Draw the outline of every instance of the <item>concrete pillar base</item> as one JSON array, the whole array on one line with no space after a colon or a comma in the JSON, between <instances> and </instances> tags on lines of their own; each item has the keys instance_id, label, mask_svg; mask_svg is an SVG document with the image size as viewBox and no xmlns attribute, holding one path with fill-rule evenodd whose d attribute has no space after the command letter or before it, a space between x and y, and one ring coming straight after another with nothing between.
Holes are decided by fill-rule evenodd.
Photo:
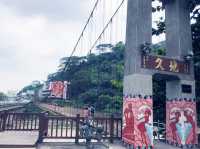
<instances>
[{"instance_id":1,"label":"concrete pillar base","mask_svg":"<svg viewBox=\"0 0 200 149\"><path fill-rule=\"evenodd\" d=\"M167 81L166 84L166 95L168 99L181 98L195 98L195 81L181 80L176 80L174 81ZM190 86L191 88L191 93L187 93L183 91L183 85Z\"/></svg>"},{"instance_id":2,"label":"concrete pillar base","mask_svg":"<svg viewBox=\"0 0 200 149\"><path fill-rule=\"evenodd\" d=\"M152 90L153 92L152 85L153 83L152 79L152 75L136 74L131 74L133 75L128 75L124 77L124 95L140 95L144 96L148 95L152 95Z\"/></svg>"}]
</instances>

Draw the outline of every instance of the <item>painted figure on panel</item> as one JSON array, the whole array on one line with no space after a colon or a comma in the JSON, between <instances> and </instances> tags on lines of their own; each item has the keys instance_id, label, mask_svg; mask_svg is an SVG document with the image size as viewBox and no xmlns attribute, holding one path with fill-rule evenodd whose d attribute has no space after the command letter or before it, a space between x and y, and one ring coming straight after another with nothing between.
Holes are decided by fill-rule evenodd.
<instances>
[{"instance_id":1,"label":"painted figure on panel","mask_svg":"<svg viewBox=\"0 0 200 149\"><path fill-rule=\"evenodd\" d=\"M138 98L131 98L127 99L128 98L124 99L123 108L123 122L124 120L123 127L123 136L122 134L123 141L134 146L134 148L138 147L142 148L147 147L153 147L153 120L152 103L152 99L150 98L146 99Z\"/></svg>"},{"instance_id":2,"label":"painted figure on panel","mask_svg":"<svg viewBox=\"0 0 200 149\"><path fill-rule=\"evenodd\" d=\"M133 140L134 140L134 115L132 109L132 105L130 102L124 111L124 114L126 126L125 126L124 131L127 135L128 134L130 135L128 137Z\"/></svg>"},{"instance_id":3,"label":"painted figure on panel","mask_svg":"<svg viewBox=\"0 0 200 149\"><path fill-rule=\"evenodd\" d=\"M147 109L146 109L144 113L144 117L140 118L144 120L143 121L139 123L137 127L139 128L137 129L141 132L140 133L142 140L143 144L147 145L145 146L148 147L148 143L149 141L147 140L151 140L151 136L150 138L151 134L149 137L149 131L150 133L149 129L149 125L152 125L149 123L151 114L151 110Z\"/></svg>"},{"instance_id":4,"label":"painted figure on panel","mask_svg":"<svg viewBox=\"0 0 200 149\"><path fill-rule=\"evenodd\" d=\"M187 131L186 134L188 134L187 138L186 139L186 145L188 143L190 144L195 144L196 142L196 132L195 127L196 129L196 124L193 117L194 116L191 112L187 111L184 111L184 115L186 119L185 123L185 127L189 129L185 130ZM191 134L192 132L192 138L191 143L188 142L190 141L188 140L189 138L188 137L190 132Z\"/></svg>"},{"instance_id":5,"label":"painted figure on panel","mask_svg":"<svg viewBox=\"0 0 200 149\"><path fill-rule=\"evenodd\" d=\"M196 106L195 102L181 101L175 101L171 102L167 102L167 122L166 126L167 131L166 138L169 142L176 143L181 145L192 144L197 144L197 136L196 132L197 130L196 111Z\"/></svg>"},{"instance_id":6,"label":"painted figure on panel","mask_svg":"<svg viewBox=\"0 0 200 149\"><path fill-rule=\"evenodd\" d=\"M175 111L175 117L174 117L171 119L170 120L172 121L169 125L171 129L172 135L172 136L174 143L178 142L177 128L181 115L181 113L177 111L176 113Z\"/></svg>"}]
</instances>

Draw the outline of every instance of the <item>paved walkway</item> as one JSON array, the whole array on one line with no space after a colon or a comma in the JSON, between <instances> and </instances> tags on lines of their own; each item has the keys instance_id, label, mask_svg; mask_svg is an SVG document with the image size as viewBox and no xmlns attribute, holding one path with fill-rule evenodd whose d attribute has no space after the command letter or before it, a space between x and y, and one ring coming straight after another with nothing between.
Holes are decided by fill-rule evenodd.
<instances>
[{"instance_id":1,"label":"paved walkway","mask_svg":"<svg viewBox=\"0 0 200 149\"><path fill-rule=\"evenodd\" d=\"M7 145L34 145L36 142L38 138L38 132L36 131L6 131L4 132L0 132L0 146Z\"/></svg>"},{"instance_id":2,"label":"paved walkway","mask_svg":"<svg viewBox=\"0 0 200 149\"><path fill-rule=\"evenodd\" d=\"M87 148L84 144L76 145L73 143L46 143L39 145L37 149L87 149ZM94 149L129 149L127 148L120 143L118 142L119 143L112 144L108 144L102 145L96 144L92 147L94 147ZM177 147L174 147L170 145L160 142L156 144L155 149L181 149ZM198 148L194 148L192 149L196 149Z\"/></svg>"},{"instance_id":3,"label":"paved walkway","mask_svg":"<svg viewBox=\"0 0 200 149\"><path fill-rule=\"evenodd\" d=\"M6 145L4 144L11 145L34 145L38 137L38 132L34 131L30 132L20 131L19 132L15 131L8 131L4 132L0 132L0 145ZM47 142L45 143L43 143L34 148L22 148L25 149L86 149L85 143L80 143L80 145L75 145L73 142L75 141L73 140L72 139L70 144L70 142L61 143L63 142L58 142L59 140L54 139L50 139L52 140L43 140ZM124 147L120 142L116 142L116 140L114 144L104 143L104 145L95 143L94 148L95 149L126 149L125 145ZM174 147L161 142L157 143L155 143L155 149L179 149L181 148ZM61 141L70 141L70 140L62 139L64 140L60 140ZM2 147L1 149L3 149Z\"/></svg>"}]
</instances>

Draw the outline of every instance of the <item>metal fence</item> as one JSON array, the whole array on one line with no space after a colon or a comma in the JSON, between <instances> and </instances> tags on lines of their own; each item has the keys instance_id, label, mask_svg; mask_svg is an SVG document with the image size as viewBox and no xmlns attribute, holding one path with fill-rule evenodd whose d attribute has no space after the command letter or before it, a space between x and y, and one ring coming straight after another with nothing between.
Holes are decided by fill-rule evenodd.
<instances>
[{"instance_id":1,"label":"metal fence","mask_svg":"<svg viewBox=\"0 0 200 149\"><path fill-rule=\"evenodd\" d=\"M78 113L76 117L52 116L43 116L42 119L40 119L42 122L42 128L40 132L40 138L42 139L46 138L61 139L65 138L66 139L75 139L75 142L78 142L79 139L83 139L82 138L80 135L80 129L84 122L85 117L80 117L80 116ZM120 118L116 118L112 116L109 118L103 118L97 117L93 119L93 127L97 127L97 126L101 125L103 129L102 138L105 139L109 139L112 143L114 139L120 139L122 135L122 119Z\"/></svg>"},{"instance_id":2,"label":"metal fence","mask_svg":"<svg viewBox=\"0 0 200 149\"><path fill-rule=\"evenodd\" d=\"M80 134L80 129L84 122L85 117L80 117L79 113L75 117L57 116L50 116L43 113L39 114L35 113L9 113L3 112L5 113L0 113L0 131L39 131L38 143L39 142L43 142L43 139L75 139L75 142L78 142L82 138ZM120 139L122 135L122 119L120 118L116 118L113 116L105 118L97 117L93 119L93 127L97 127L97 126L101 125L103 129L102 138L105 139L109 139L112 143L114 139Z\"/></svg>"},{"instance_id":3,"label":"metal fence","mask_svg":"<svg viewBox=\"0 0 200 149\"><path fill-rule=\"evenodd\" d=\"M38 114L30 113L9 113L5 112L0 114L0 130L3 131L7 131L11 130L18 131L26 131L39 130L39 116Z\"/></svg>"},{"instance_id":4,"label":"metal fence","mask_svg":"<svg viewBox=\"0 0 200 149\"><path fill-rule=\"evenodd\" d=\"M83 125L85 118L80 116L78 113L75 117L59 116L50 116L43 113L37 114L39 113L9 113L3 112L5 113L0 113L0 131L38 131L39 133L38 139L38 143L43 142L43 139L74 139L77 144L79 141L79 139L83 139L80 133L81 126ZM95 117L93 120L93 127L97 127L97 126L101 125L103 129L102 138L110 140L110 142L112 142L116 139L121 139L122 135L122 120L123 119L112 116L104 118L100 117ZM165 141L165 124L162 123L158 121L159 122L154 122L154 128L157 128L158 134L157 132L157 137L156 139Z\"/></svg>"}]
</instances>

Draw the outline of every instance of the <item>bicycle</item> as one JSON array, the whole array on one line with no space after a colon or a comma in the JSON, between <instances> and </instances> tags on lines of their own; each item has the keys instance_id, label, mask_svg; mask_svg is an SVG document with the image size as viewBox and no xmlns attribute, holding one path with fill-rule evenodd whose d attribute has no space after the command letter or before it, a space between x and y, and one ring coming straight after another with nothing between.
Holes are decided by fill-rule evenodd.
<instances>
[{"instance_id":1,"label":"bicycle","mask_svg":"<svg viewBox=\"0 0 200 149\"><path fill-rule=\"evenodd\" d=\"M100 126L94 127L93 124L93 119L86 118L84 123L83 121L82 123L83 125L81 126L80 131L80 135L81 137L86 139L86 145L88 149L93 149L94 147L95 146L91 144L92 139L96 139L98 142L99 143L100 143L102 139L103 127L99 125Z\"/></svg>"}]
</instances>

